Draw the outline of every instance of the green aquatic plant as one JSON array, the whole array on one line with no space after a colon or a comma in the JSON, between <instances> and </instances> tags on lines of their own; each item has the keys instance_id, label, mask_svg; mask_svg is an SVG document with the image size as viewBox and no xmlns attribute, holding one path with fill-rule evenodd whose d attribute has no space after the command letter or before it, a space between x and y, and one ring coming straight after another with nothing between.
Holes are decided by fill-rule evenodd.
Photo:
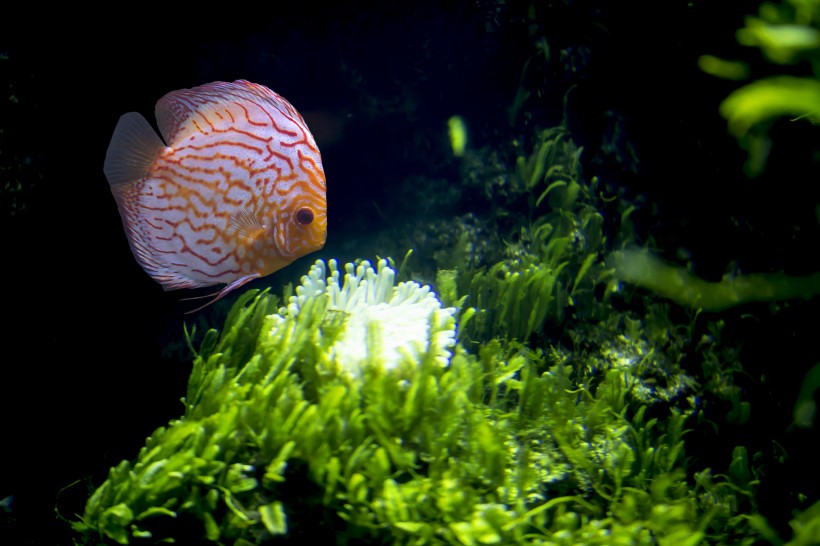
<instances>
[{"instance_id":1,"label":"green aquatic plant","mask_svg":"<svg viewBox=\"0 0 820 546\"><path fill-rule=\"evenodd\" d=\"M799 394L795 403L793 412L795 425L802 428L811 428L815 422L816 410L815 393L820 390L820 364L815 364L806 374L802 382L800 389Z\"/></svg>"},{"instance_id":2,"label":"green aquatic plant","mask_svg":"<svg viewBox=\"0 0 820 546\"><path fill-rule=\"evenodd\" d=\"M784 117L792 120L805 119L815 124L820 123L820 0L787 0L779 3L765 2L761 4L758 15L746 17L744 27L737 32L737 40L741 45L758 48L767 60L778 65L793 67L791 74L777 74L763 77L750 82L731 93L720 105L720 113L727 119L729 130L748 154L745 170L749 176L759 175L765 168L771 144L770 130L775 121ZM717 76L736 80L748 77L748 68L745 63L727 61L707 54L699 59L700 69Z\"/></svg>"},{"instance_id":3,"label":"green aquatic plant","mask_svg":"<svg viewBox=\"0 0 820 546\"><path fill-rule=\"evenodd\" d=\"M623 250L612 253L608 259L616 278L651 290L684 306L710 311L719 311L735 306L751 302L787 300L788 299L808 299L820 294L820 272L801 277L782 274L753 274L741 275L719 281L706 281L680 267L666 263L646 250Z\"/></svg>"},{"instance_id":4,"label":"green aquatic plant","mask_svg":"<svg viewBox=\"0 0 820 546\"><path fill-rule=\"evenodd\" d=\"M489 339L500 336L508 339L527 340L530 335L541 330L549 314L558 315L560 305L555 296L555 284L566 263L560 264L556 267L534 264L515 268L506 262L499 262L486 271L473 271L469 284L469 293L473 295L470 302L479 309L469 326L469 336L474 339Z\"/></svg>"},{"instance_id":5,"label":"green aquatic plant","mask_svg":"<svg viewBox=\"0 0 820 546\"><path fill-rule=\"evenodd\" d=\"M424 412L454 408L427 408L436 377L448 363L455 335L453 309L443 309L428 288L411 282L394 284L394 271L382 260L376 271L366 263L347 266L343 283L333 261L327 279L324 262L317 262L285 308L275 309L276 299L266 294L246 293L233 308L221 337L209 330L198 352L185 399L185 415L153 433L133 465L125 461L111 471L109 478L90 498L83 520L74 527L126 544L133 538L161 538L167 525L193 517L200 520L202 535L210 539L281 535L297 521L275 496L290 461L324 487L323 500L335 506L335 490L347 490L351 501L364 491L359 466L383 465L382 471L409 472L418 455L396 443L396 431L404 429L409 440L417 435L439 437L422 420ZM340 505L340 515L366 527L368 522L360 521L356 509L347 515ZM366 377L366 389L359 383Z\"/></svg>"},{"instance_id":6,"label":"green aquatic plant","mask_svg":"<svg viewBox=\"0 0 820 546\"><path fill-rule=\"evenodd\" d=\"M580 158L583 149L576 146L566 129L562 125L541 130L537 132L533 150L529 155L523 154L516 157L516 174L527 191L533 192L543 185L548 189L540 190L535 205L537 206L556 184L571 187L572 191L559 203L554 203L566 208L572 204L581 187L578 183L581 178L581 171Z\"/></svg>"},{"instance_id":7,"label":"green aquatic plant","mask_svg":"<svg viewBox=\"0 0 820 546\"><path fill-rule=\"evenodd\" d=\"M788 542L782 539L779 532L760 514L756 514L750 517L750 523L760 534L766 540L770 543L779 546L811 546L820 543L820 501L818 501L799 513L788 523L794 535Z\"/></svg>"},{"instance_id":8,"label":"green aquatic plant","mask_svg":"<svg viewBox=\"0 0 820 546\"><path fill-rule=\"evenodd\" d=\"M315 542L477 546L484 544L696 544L711 533L718 515L733 516L736 499L719 488L720 480L703 480L699 490L687 485L683 438L689 413L674 409L662 420L629 394L637 385L632 362L602 370L593 383L576 373L573 360L561 352L532 349L517 341L490 340L469 353L456 340L456 330L471 321L471 310L443 306L430 289L413 282L395 283L395 272L384 259L374 268L366 262L339 267L318 261L282 305L268 292L248 291L234 305L221 332L209 329L197 350L181 417L154 431L134 461L120 462L88 500L82 518L72 524L84 544L138 544L207 542L236 545Z\"/></svg>"},{"instance_id":9,"label":"green aquatic plant","mask_svg":"<svg viewBox=\"0 0 820 546\"><path fill-rule=\"evenodd\" d=\"M541 333L547 323L561 324L566 311L589 298L595 285L605 273L600 252L604 248L603 217L593 204L597 190L597 178L588 184L582 177L580 159L582 148L577 147L564 127L559 126L537 131L531 151L525 152L515 145L515 175L509 179L509 200L525 204L526 214L516 216L516 220L505 240L504 259L491 264L478 266L465 259L453 259L464 254L457 248L446 255L448 259L438 273L440 285L443 277L454 280L451 304L466 297L466 304L476 309L475 317L466 329L465 335L474 340L488 340L496 337L526 341L530 336ZM510 214L501 210L498 218L508 218Z\"/></svg>"}]
</instances>

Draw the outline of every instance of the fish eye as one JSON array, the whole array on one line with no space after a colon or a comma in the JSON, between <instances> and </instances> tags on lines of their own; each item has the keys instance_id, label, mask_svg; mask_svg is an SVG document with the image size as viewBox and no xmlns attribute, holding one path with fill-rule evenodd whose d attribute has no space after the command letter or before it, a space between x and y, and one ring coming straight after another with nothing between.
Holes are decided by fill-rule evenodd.
<instances>
[{"instance_id":1,"label":"fish eye","mask_svg":"<svg viewBox=\"0 0 820 546\"><path fill-rule=\"evenodd\" d=\"M314 219L314 212L310 208L304 207L298 210L295 215L296 222L302 225L308 225L312 223Z\"/></svg>"}]
</instances>

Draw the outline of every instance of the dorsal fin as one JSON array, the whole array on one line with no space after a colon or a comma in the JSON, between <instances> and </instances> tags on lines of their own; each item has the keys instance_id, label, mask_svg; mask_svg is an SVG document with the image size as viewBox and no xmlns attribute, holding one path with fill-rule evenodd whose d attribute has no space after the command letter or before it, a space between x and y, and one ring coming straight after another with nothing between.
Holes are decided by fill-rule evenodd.
<instances>
[{"instance_id":1,"label":"dorsal fin","mask_svg":"<svg viewBox=\"0 0 820 546\"><path fill-rule=\"evenodd\" d=\"M167 143L172 146L186 139L194 133L200 133L208 127L208 120L218 119L224 116L230 116L229 107L238 103L261 102L280 110L284 108L280 97L265 87L243 80L231 82L218 81L192 88L173 91L163 96L156 104L155 114L160 132ZM294 110L289 115L300 116Z\"/></svg>"}]
</instances>

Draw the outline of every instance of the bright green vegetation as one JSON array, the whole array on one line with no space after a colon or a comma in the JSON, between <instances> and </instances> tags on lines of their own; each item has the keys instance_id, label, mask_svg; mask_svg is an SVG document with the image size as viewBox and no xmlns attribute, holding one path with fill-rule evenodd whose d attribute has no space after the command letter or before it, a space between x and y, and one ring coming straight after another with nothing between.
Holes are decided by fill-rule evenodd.
<instances>
[{"instance_id":1,"label":"bright green vegetation","mask_svg":"<svg viewBox=\"0 0 820 546\"><path fill-rule=\"evenodd\" d=\"M517 342L489 341L475 355L456 345L446 366L439 360L442 344L432 340L413 357L403 356L392 369L385 359L366 358L359 373L350 375L327 359L331 348L345 333L344 311L330 309L325 293L303 288L288 308L277 309L275 296L249 291L234 307L221 333L210 330L198 349L185 402L186 414L154 432L134 462L123 461L89 500L85 515L75 526L88 544L207 540L224 544L262 543L277 536L298 543L309 540L382 544L613 544L696 544L721 528L754 486L742 447L737 455L735 475L718 479L702 469L694 487L688 483L683 439L689 410L668 409L650 418L651 404L636 403L636 362L623 353L618 361L616 339L607 354L612 365L595 376L595 385L581 381L567 354L530 349ZM368 348L376 348L380 334L370 331ZM378 276L390 275L383 263ZM401 323L385 328L396 334Z\"/></svg>"}]
</instances>

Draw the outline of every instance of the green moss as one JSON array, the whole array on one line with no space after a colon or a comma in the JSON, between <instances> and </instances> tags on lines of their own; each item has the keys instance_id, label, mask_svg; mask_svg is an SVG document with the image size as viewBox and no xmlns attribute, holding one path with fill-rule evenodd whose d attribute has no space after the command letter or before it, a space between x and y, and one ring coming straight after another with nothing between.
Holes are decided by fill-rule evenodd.
<instances>
[{"instance_id":1,"label":"green moss","mask_svg":"<svg viewBox=\"0 0 820 546\"><path fill-rule=\"evenodd\" d=\"M628 394L636 382L630 365L603 369L596 382L583 382L570 362L517 342L487 341L475 354L451 344L443 366L440 358L449 338L436 335L453 327L448 310L437 324L432 310L425 344L410 343L393 364L377 350L384 338L372 331L367 337L368 356L354 374L331 349L352 331L356 316L373 312L346 289L334 297L340 277L334 266L323 285L324 268L315 266L284 308L270 294L247 291L233 308L221 332L208 331L196 355L182 417L153 432L134 461L118 464L88 501L84 515L74 526L86 544L208 541L223 544L265 543L273 540L400 544L613 544L679 543L704 536L716 509L732 514L732 498L709 496L710 511L687 484L682 441L687 414L674 409L665 419L649 418ZM346 282L368 293L374 308L400 305L401 285L393 286L392 271L382 262L377 273L365 265L347 267ZM408 301L417 306L428 291L410 283Z\"/></svg>"}]
</instances>

